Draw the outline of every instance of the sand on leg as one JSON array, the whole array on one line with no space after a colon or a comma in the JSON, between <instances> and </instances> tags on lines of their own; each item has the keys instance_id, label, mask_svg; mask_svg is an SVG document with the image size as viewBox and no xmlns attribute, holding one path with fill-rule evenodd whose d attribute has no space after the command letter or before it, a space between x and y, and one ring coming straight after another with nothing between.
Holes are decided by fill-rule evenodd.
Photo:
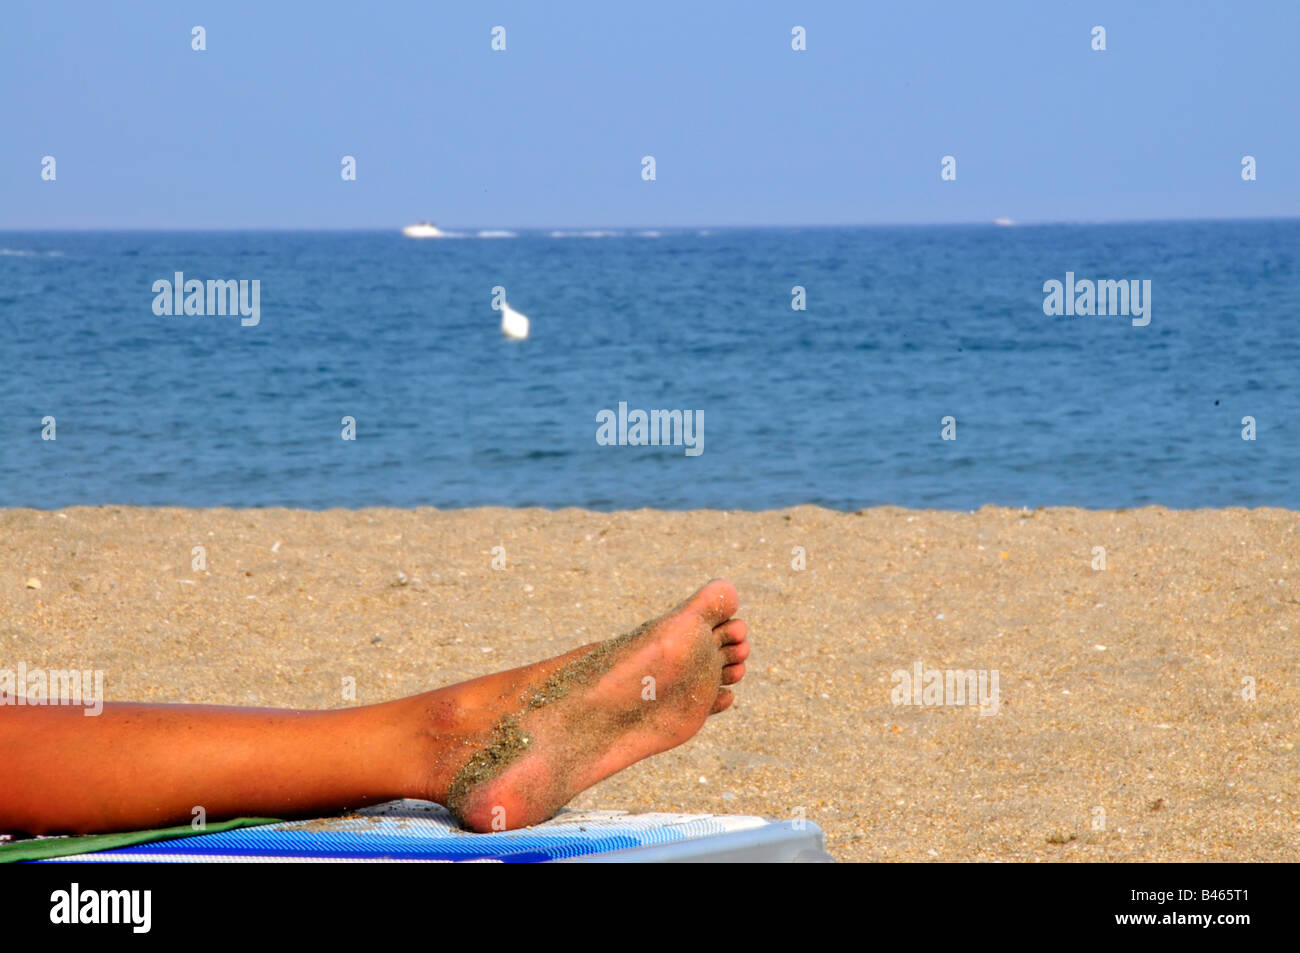
<instances>
[{"instance_id":1,"label":"sand on leg","mask_svg":"<svg viewBox=\"0 0 1300 953\"><path fill-rule=\"evenodd\" d=\"M113 703L91 718L80 707L0 705L0 830L40 833L84 833L189 824L199 807L210 820L242 815L295 817L326 814L402 797L423 797L449 804L463 821L478 830L501 829L494 807L503 809L506 828L544 820L578 792L630 764L690 739L708 716L731 704L730 686L742 677L748 648L744 623L731 618L736 608L735 589L727 582L712 582L672 612L623 636L573 650L556 658L387 703L330 711ZM654 680L653 700L645 697L646 676ZM518 736L502 737L513 724Z\"/></svg>"}]
</instances>

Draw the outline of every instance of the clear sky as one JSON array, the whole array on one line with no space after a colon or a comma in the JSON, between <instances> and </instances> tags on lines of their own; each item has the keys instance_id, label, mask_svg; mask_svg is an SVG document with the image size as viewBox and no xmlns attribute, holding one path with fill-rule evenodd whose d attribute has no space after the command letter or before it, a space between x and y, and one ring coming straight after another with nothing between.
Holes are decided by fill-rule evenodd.
<instances>
[{"instance_id":1,"label":"clear sky","mask_svg":"<svg viewBox=\"0 0 1300 953\"><path fill-rule=\"evenodd\" d=\"M431 2L80 2L6 0L0 7L0 228L386 228L429 217L445 226L539 227L984 222L1003 215L1022 222L1300 216L1300 0L1053 0L854 2ZM956 181L939 179L944 154L957 158ZM1256 156L1258 181L1242 182L1241 160ZM357 181L340 178L342 156L356 156ZM791 28L807 30L807 51L791 50ZM1095 25L1106 27L1106 52L1090 49ZM656 182L640 177L645 154L656 157ZM190 49L195 24L206 28L206 51ZM41 161L55 156L56 181L41 180ZM506 51L490 49L496 25L506 27Z\"/></svg>"}]
</instances>

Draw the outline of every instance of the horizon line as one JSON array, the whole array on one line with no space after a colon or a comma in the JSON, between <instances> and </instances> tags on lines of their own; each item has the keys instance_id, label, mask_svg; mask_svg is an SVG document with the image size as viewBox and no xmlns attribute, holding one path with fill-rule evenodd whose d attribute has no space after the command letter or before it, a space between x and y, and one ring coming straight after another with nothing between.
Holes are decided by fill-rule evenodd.
<instances>
[{"instance_id":1,"label":"horizon line","mask_svg":"<svg viewBox=\"0 0 1300 953\"><path fill-rule=\"evenodd\" d=\"M707 224L553 225L492 225L474 224L438 226L447 232L502 231L525 232L560 231L632 231L767 230L888 228L983 227L1025 228L1055 226L1098 226L1164 224L1271 222L1300 221L1298 215L1261 216L1046 220L1007 220L1011 224L1003 224L997 219L915 222L774 223L758 224ZM331 233L354 232L379 233L401 232L403 224L388 226L373 225L307 226L249 225L224 225L200 227L160 226L55 226L20 227L0 226L0 233L26 233L37 232L60 233L78 232L93 233L116 232L130 233L285 232L310 232Z\"/></svg>"}]
</instances>

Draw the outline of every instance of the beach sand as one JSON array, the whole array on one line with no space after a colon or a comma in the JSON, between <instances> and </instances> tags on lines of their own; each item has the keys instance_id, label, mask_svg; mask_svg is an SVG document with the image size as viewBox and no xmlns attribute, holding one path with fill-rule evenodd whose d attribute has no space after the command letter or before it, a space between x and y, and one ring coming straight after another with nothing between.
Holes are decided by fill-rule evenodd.
<instances>
[{"instance_id":1,"label":"beach sand","mask_svg":"<svg viewBox=\"0 0 1300 953\"><path fill-rule=\"evenodd\" d=\"M1082 511L984 509L972 514L880 508L849 515L808 506L765 513L547 510L203 510L96 507L60 511L0 510L0 667L103 669L108 699L338 708L345 678L355 678L357 704L381 701L535 660L625 631L669 608L713 576L735 581L754 650L735 705L683 747L640 763L580 796L571 807L805 816L823 827L838 860L1189 861L1295 860L1300 854L1300 686L1300 514L1276 509ZM995 716L968 705L894 706L894 671L926 668L998 671L999 703ZM205 547L206 570L192 569L194 546ZM806 569L792 569L794 547L806 549ZM504 547L505 570L491 568L496 546ZM1097 546L1105 547L1106 569L1092 569Z\"/></svg>"}]
</instances>

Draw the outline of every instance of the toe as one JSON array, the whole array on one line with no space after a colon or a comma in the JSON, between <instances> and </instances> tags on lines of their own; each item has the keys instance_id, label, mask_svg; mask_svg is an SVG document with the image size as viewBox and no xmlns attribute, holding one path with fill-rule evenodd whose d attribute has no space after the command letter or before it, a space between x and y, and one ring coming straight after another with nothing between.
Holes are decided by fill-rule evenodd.
<instances>
[{"instance_id":1,"label":"toe","mask_svg":"<svg viewBox=\"0 0 1300 953\"><path fill-rule=\"evenodd\" d=\"M748 657L750 653L750 645L746 641L741 643L723 646L720 651L723 659L724 666L732 665L744 662Z\"/></svg>"},{"instance_id":2,"label":"toe","mask_svg":"<svg viewBox=\"0 0 1300 953\"><path fill-rule=\"evenodd\" d=\"M718 644L722 646L744 642L747 636L747 624L741 619L730 619L714 628L714 633L718 640Z\"/></svg>"},{"instance_id":3,"label":"toe","mask_svg":"<svg viewBox=\"0 0 1300 953\"><path fill-rule=\"evenodd\" d=\"M710 582L703 587L688 600L687 608L696 612L712 626L716 626L729 619L738 609L738 596L735 588L729 581L718 579Z\"/></svg>"},{"instance_id":4,"label":"toe","mask_svg":"<svg viewBox=\"0 0 1300 953\"><path fill-rule=\"evenodd\" d=\"M721 673L721 684L726 685L730 685L740 681L743 677L745 669L745 664L741 662L724 666Z\"/></svg>"},{"instance_id":5,"label":"toe","mask_svg":"<svg viewBox=\"0 0 1300 953\"><path fill-rule=\"evenodd\" d=\"M729 689L721 689L718 694L711 710L711 714L716 714L729 708L734 701L734 695Z\"/></svg>"}]
</instances>

